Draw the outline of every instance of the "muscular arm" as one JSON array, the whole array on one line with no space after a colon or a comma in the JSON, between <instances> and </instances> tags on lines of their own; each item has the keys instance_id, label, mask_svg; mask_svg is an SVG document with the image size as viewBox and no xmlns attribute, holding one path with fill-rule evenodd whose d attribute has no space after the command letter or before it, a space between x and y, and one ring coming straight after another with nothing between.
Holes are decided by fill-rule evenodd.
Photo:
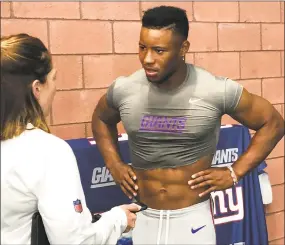
<instances>
[{"instance_id":1,"label":"muscular arm","mask_svg":"<svg viewBox=\"0 0 285 245\"><path fill-rule=\"evenodd\" d=\"M252 139L248 148L232 166L239 179L245 175L249 171L254 168L264 160L268 156L275 146L280 140L284 135L284 120L275 108L266 100L259 96L250 93L244 89L238 106L235 111L231 116L236 120L247 127L256 131L255 135Z\"/></svg>"},{"instance_id":2,"label":"muscular arm","mask_svg":"<svg viewBox=\"0 0 285 245\"><path fill-rule=\"evenodd\" d=\"M107 167L110 168L112 164L117 163L121 163L122 161L119 153L118 142L118 138L117 123L119 123L121 119L120 118L119 112L115 110L108 106L106 98L106 95L103 95L99 101L93 113L92 120L92 129L95 140L99 150L102 155L104 160Z\"/></svg>"},{"instance_id":3,"label":"muscular arm","mask_svg":"<svg viewBox=\"0 0 285 245\"><path fill-rule=\"evenodd\" d=\"M106 94L100 100L94 111L92 118L92 129L95 140L99 150L102 156L107 167L110 171L116 183L119 184L124 193L131 199L132 197L137 195L138 186L135 184L136 176L131 167L123 163L120 153L118 143L118 138L117 123L121 121L119 112L111 108L107 103Z\"/></svg>"},{"instance_id":4,"label":"muscular arm","mask_svg":"<svg viewBox=\"0 0 285 245\"><path fill-rule=\"evenodd\" d=\"M256 131L256 132L247 149L237 160L232 166L239 180L251 170L259 165L269 154L284 135L284 120L274 107L266 100L259 96L249 93L247 90L243 89L242 94L237 107L234 110L230 107L227 108L231 110L230 116L242 124ZM199 172L191 176L191 178L188 182L192 189L194 189L209 186L207 190L199 194L200 198L213 191L224 190L232 186L233 182L229 169L226 167L212 167L210 168ZM227 93L227 98L230 105L233 100L236 93ZM231 83L229 91L236 87L234 83Z\"/></svg>"}]
</instances>

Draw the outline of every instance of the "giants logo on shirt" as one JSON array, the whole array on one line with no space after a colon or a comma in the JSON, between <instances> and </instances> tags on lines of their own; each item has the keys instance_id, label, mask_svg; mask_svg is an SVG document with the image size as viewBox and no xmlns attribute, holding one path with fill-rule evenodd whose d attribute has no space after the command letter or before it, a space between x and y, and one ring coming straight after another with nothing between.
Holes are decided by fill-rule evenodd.
<instances>
[{"instance_id":1,"label":"giants logo on shirt","mask_svg":"<svg viewBox=\"0 0 285 245\"><path fill-rule=\"evenodd\" d=\"M105 167L98 167L94 168L92 176L91 184L90 188L97 188L109 186L116 185L111 174L108 169L104 166Z\"/></svg>"},{"instance_id":2,"label":"giants logo on shirt","mask_svg":"<svg viewBox=\"0 0 285 245\"><path fill-rule=\"evenodd\" d=\"M182 116L168 116L148 115L144 115L141 120L140 129L139 128L140 131L149 132L156 132L175 133L181 133L184 131L186 124L186 117Z\"/></svg>"},{"instance_id":3,"label":"giants logo on shirt","mask_svg":"<svg viewBox=\"0 0 285 245\"><path fill-rule=\"evenodd\" d=\"M215 224L221 224L244 219L244 215L243 196L242 187L238 186L233 187L222 191L216 191L211 193L212 198L214 203L214 220ZM217 150L212 162L212 166L217 167L224 167L231 164L238 159L238 148L229 148L225 149Z\"/></svg>"}]
</instances>

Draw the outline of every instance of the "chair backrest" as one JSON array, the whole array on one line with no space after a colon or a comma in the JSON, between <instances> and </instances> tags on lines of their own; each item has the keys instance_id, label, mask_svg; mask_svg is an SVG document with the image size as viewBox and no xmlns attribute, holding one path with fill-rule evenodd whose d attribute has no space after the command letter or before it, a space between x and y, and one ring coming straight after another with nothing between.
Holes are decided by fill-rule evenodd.
<instances>
[{"instance_id":1,"label":"chair backrest","mask_svg":"<svg viewBox=\"0 0 285 245\"><path fill-rule=\"evenodd\" d=\"M47 237L43 223L42 218L39 212L37 212L33 214L32 218L31 237L31 245L50 245L49 241Z\"/></svg>"}]
</instances>

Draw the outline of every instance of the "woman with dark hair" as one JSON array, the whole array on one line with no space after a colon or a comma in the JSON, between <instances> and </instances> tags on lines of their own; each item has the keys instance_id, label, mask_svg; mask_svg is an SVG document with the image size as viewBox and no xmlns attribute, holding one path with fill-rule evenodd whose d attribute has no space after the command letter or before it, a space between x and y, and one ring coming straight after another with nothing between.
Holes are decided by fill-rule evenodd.
<instances>
[{"instance_id":1,"label":"woman with dark hair","mask_svg":"<svg viewBox=\"0 0 285 245\"><path fill-rule=\"evenodd\" d=\"M56 89L55 83L56 71L52 66L51 56L44 44L37 38L24 34L19 34L1 38L1 244L31 244L31 229L32 217L35 212L39 211L42 217L47 236L51 244L115 244L122 233L134 227L136 216L133 212L138 211L140 207L134 204L116 207L105 213L98 222L92 223L92 216L86 205L85 198L75 157L72 150L66 142L49 133L49 129L45 119L49 113Z\"/></svg>"}]
</instances>

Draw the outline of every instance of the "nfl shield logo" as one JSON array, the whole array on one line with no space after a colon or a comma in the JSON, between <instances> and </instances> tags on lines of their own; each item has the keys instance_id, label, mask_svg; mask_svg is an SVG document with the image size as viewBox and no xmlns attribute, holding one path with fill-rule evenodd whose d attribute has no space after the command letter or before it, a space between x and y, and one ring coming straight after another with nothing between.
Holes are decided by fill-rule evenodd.
<instances>
[{"instance_id":1,"label":"nfl shield logo","mask_svg":"<svg viewBox=\"0 0 285 245\"><path fill-rule=\"evenodd\" d=\"M78 198L76 201L73 201L74 208L76 212L81 213L83 211L81 202Z\"/></svg>"}]
</instances>

